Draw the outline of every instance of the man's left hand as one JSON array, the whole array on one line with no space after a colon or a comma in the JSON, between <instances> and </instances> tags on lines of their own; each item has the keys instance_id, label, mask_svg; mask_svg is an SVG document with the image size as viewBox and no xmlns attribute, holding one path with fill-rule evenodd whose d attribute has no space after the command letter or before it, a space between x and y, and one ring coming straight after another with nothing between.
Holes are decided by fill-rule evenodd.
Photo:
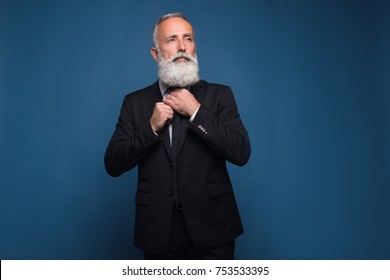
<instances>
[{"instance_id":1,"label":"man's left hand","mask_svg":"<svg viewBox=\"0 0 390 280\"><path fill-rule=\"evenodd\" d=\"M176 89L169 94L163 101L164 103L168 105L174 110L180 114L185 116L190 117L199 109L200 105L200 104L195 98L188 90L183 88L178 88L180 89Z\"/></svg>"}]
</instances>

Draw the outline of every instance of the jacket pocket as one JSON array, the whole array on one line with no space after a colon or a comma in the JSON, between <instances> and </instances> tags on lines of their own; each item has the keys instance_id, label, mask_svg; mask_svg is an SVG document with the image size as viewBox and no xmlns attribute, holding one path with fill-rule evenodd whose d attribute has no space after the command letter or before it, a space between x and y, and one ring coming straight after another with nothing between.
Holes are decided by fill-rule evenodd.
<instances>
[{"instance_id":1,"label":"jacket pocket","mask_svg":"<svg viewBox=\"0 0 390 280\"><path fill-rule=\"evenodd\" d=\"M227 183L214 183L216 184L212 184L208 185L209 196L212 198L215 198L231 194L233 193L233 190L231 184Z\"/></svg>"},{"instance_id":2,"label":"jacket pocket","mask_svg":"<svg viewBox=\"0 0 390 280\"><path fill-rule=\"evenodd\" d=\"M148 193L138 192L137 192L135 197L135 201L137 205L139 205L148 206L150 202L150 198Z\"/></svg>"}]
</instances>

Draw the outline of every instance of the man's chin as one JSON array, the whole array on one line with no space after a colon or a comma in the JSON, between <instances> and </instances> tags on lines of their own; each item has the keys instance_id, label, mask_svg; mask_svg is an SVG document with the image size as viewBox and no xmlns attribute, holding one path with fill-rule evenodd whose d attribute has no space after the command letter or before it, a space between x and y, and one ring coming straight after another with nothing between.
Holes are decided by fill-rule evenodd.
<instances>
[{"instance_id":1,"label":"man's chin","mask_svg":"<svg viewBox=\"0 0 390 280\"><path fill-rule=\"evenodd\" d=\"M182 88L189 87L199 82L199 79L185 80L186 81L182 80L178 81L179 80L168 80L164 81L162 78L161 80L170 87L178 87Z\"/></svg>"},{"instance_id":2,"label":"man's chin","mask_svg":"<svg viewBox=\"0 0 390 280\"><path fill-rule=\"evenodd\" d=\"M163 62L158 62L158 72L160 80L169 86L174 87L187 87L192 85L199 81L198 66L196 62L189 61L184 57L177 57L176 61L167 63Z\"/></svg>"}]
</instances>

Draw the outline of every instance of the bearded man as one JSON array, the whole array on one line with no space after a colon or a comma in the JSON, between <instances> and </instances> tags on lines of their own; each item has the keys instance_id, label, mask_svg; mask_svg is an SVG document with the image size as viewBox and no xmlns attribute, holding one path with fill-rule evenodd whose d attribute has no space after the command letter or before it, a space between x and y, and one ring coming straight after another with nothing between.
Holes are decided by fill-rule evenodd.
<instances>
[{"instance_id":1,"label":"bearded man","mask_svg":"<svg viewBox=\"0 0 390 280\"><path fill-rule=\"evenodd\" d=\"M177 12L160 17L153 28L153 44L151 54L158 65L158 81L150 86L127 95L124 99L117 125L106 150L104 159L107 172L112 176L119 176L138 165L138 181L135 202L135 246L143 250L145 259L234 259L235 238L244 232L226 165L227 161L240 166L246 164L249 159L251 150L247 132L240 118L231 89L227 86L209 83L199 79L198 66L193 28L187 19Z\"/></svg>"}]
</instances>

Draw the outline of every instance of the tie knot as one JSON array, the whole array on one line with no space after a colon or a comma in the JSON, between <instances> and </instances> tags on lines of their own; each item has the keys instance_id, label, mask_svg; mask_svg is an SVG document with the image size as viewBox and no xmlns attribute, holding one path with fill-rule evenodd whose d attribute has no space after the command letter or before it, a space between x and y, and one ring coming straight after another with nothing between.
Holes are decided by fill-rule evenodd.
<instances>
[{"instance_id":1,"label":"tie knot","mask_svg":"<svg viewBox=\"0 0 390 280\"><path fill-rule=\"evenodd\" d=\"M164 98L170 94L172 92L173 88L172 87L168 87L170 88L167 88L163 95Z\"/></svg>"},{"instance_id":2,"label":"tie knot","mask_svg":"<svg viewBox=\"0 0 390 280\"><path fill-rule=\"evenodd\" d=\"M167 89L163 95L163 98L167 97L171 92L177 90L175 89L179 89L179 87L171 87L167 88Z\"/></svg>"},{"instance_id":3,"label":"tie knot","mask_svg":"<svg viewBox=\"0 0 390 280\"><path fill-rule=\"evenodd\" d=\"M171 93L171 92L179 89L183 89L185 87L181 87L174 86L170 87L164 92L167 93Z\"/></svg>"}]
</instances>

